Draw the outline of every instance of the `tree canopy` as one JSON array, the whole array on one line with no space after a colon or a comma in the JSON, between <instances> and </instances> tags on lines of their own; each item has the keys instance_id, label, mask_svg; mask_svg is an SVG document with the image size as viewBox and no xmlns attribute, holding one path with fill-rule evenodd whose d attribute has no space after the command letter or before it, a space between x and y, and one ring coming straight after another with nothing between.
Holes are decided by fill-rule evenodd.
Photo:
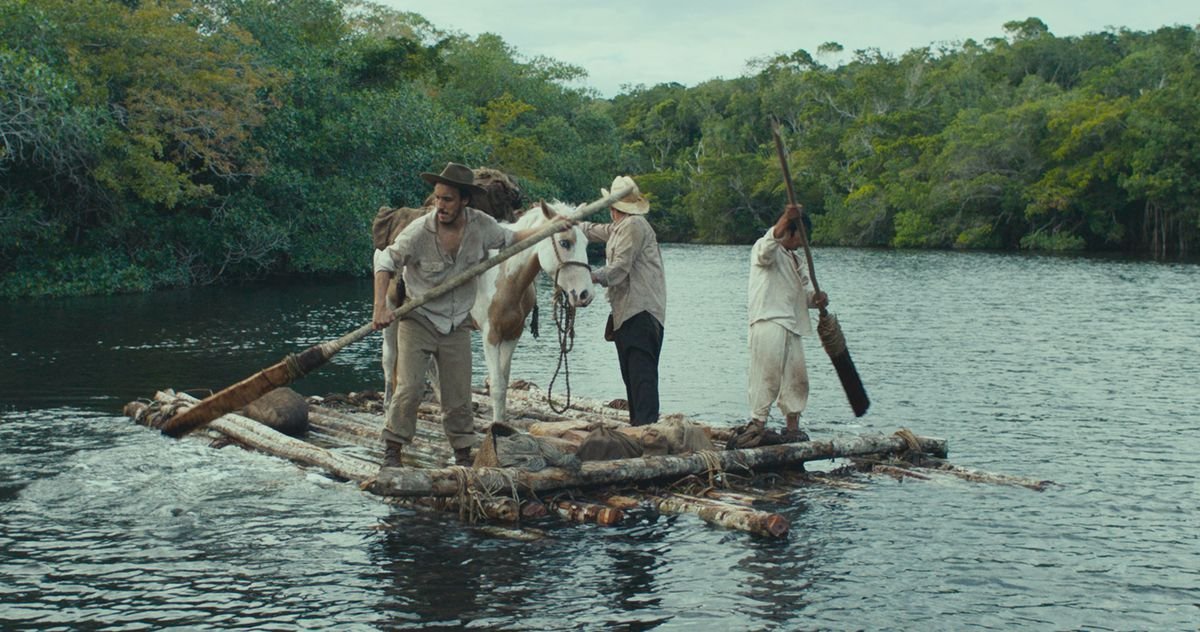
<instances>
[{"instance_id":1,"label":"tree canopy","mask_svg":"<svg viewBox=\"0 0 1200 632\"><path fill-rule=\"evenodd\" d=\"M139 291L283 274L366 274L370 263L369 224L379 206L419 205L429 189L416 175L451 160L501 169L515 176L531 199L589 200L617 174L632 174L655 206L650 218L664 241L751 242L776 217L786 198L771 138L772 121L783 127L797 193L814 219L816 244L859 246L1119 251L1162 257L1188 255L1200 229L1200 41L1196 28L1170 26L1147 32L1117 29L1075 37L1058 37L1037 17L1004 23L1005 37L914 49L898 57L861 49L836 66L823 61L844 51L836 41L758 61L749 75L687 87L676 83L634 87L609 100L579 86L585 70L544 57L527 57L494 34L472 37L440 29L420 16L358 0L0 0L0 297Z\"/></svg>"}]
</instances>

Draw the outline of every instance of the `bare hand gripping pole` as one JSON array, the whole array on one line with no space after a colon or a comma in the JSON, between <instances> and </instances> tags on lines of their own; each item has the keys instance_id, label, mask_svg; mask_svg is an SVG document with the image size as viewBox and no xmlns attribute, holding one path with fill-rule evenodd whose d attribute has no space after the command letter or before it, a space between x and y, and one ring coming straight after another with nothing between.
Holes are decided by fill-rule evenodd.
<instances>
[{"instance_id":1,"label":"bare hand gripping pole","mask_svg":"<svg viewBox=\"0 0 1200 632\"><path fill-rule=\"evenodd\" d=\"M240 409L271 390L291 383L318 368L348 345L365 337L374 330L371 322L336 339L317 344L297 354L290 354L277 363L204 399L197 405L171 418L161 425L161 431L170 436L179 437L227 413ZM570 222L560 219L551 222L530 236L498 252L495 256L478 263L421 296L405 303L391 312L398 318L470 281L484 272L569 226ZM577 221L608 207L633 191L633 187L625 187L584 206L567 216L567 220Z\"/></svg>"}]
</instances>

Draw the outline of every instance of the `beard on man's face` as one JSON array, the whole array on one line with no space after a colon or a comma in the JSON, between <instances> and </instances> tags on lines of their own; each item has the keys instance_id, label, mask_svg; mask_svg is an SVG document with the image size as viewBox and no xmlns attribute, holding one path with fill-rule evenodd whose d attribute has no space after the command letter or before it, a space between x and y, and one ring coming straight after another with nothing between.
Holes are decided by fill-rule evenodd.
<instances>
[{"instance_id":1,"label":"beard on man's face","mask_svg":"<svg viewBox=\"0 0 1200 632\"><path fill-rule=\"evenodd\" d=\"M462 207L453 210L449 209L439 209L436 211L438 222L445 224L450 224L454 223L462 212Z\"/></svg>"}]
</instances>

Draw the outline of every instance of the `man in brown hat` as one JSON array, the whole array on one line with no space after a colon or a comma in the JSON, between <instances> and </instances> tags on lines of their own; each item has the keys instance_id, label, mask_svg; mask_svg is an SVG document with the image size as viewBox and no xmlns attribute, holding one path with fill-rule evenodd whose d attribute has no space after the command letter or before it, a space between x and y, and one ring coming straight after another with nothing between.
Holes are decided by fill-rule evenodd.
<instances>
[{"instance_id":1,"label":"man in brown hat","mask_svg":"<svg viewBox=\"0 0 1200 632\"><path fill-rule=\"evenodd\" d=\"M469 315L476 297L475 279L411 311L397 325L397 387L386 412L386 426L382 433L385 443L384 467L400 467L402 447L412 442L429 359L436 361L444 429L455 454L456 465L470 465L475 438L471 405L471 356ZM410 223L386 249L375 251L373 325L376 330L386 328L395 318L386 305L387 288L395 272L402 268L406 294L411 298L418 297L487 258L489 249L501 249L534 234L537 228L515 232L499 224L494 218L470 206L471 199L485 194L474 182L474 174L468 166L449 162L440 174L420 173L420 177L433 185L434 211Z\"/></svg>"},{"instance_id":2,"label":"man in brown hat","mask_svg":"<svg viewBox=\"0 0 1200 632\"><path fill-rule=\"evenodd\" d=\"M590 241L606 241L606 266L593 271L593 282L605 286L612 311L610 318L613 340L616 346L621 373L625 384L631 425L643 425L656 422L659 415L658 366L664 333L666 294L664 270L655 232L644 217L649 209L649 202L640 192L632 178L619 175L612 183L612 191L633 186L633 191L610 207L611 223L603 224L588 222L579 223ZM610 191L601 189L602 196L608 197Z\"/></svg>"}]
</instances>

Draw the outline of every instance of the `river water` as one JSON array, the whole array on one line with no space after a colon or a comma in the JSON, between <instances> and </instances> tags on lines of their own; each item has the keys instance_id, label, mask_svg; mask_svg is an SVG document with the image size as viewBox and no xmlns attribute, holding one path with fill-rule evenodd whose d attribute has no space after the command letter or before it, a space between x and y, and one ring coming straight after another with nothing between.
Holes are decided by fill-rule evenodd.
<instances>
[{"instance_id":1,"label":"river water","mask_svg":"<svg viewBox=\"0 0 1200 632\"><path fill-rule=\"evenodd\" d=\"M863 476L857 489L805 487L770 508L794 524L788 540L771 541L706 525L697 518L637 516L617 528L544 522L547 538L530 544L496 537L444 515L389 506L349 485L260 454L165 438L120 416L121 405L165 387L201 390L226 386L292 352L351 331L369 318L369 284L364 280L314 281L112 297L18 302L0 308L0 629L318 628L641 629L1197 629L1200 618L1200 271L1192 264L1003 254L822 249L815 252L819 281L829 294L873 406L865 418L853 418L828 359L814 339L807 347L813 394L804 423L813 436L909 429L949 440L951 462L964 467L1056 481L1046 492L938 477L928 482ZM661 384L664 411L689 413L715 423L737 423L745 415L747 247L664 245L669 298ZM612 347L600 339L605 308L581 310L570 372L572 392L601 400L624 396ZM306 395L381 387L374 336L293 386ZM558 358L543 282L543 335L518 349L513 375L546 386Z\"/></svg>"}]
</instances>

